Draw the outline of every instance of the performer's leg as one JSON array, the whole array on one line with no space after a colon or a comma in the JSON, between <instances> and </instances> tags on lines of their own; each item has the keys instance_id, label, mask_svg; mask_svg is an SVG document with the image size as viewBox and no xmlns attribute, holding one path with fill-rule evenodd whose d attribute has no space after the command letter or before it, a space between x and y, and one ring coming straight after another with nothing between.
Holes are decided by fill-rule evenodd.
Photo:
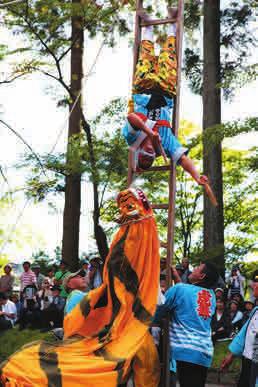
<instances>
[{"instance_id":1,"label":"performer's leg","mask_svg":"<svg viewBox=\"0 0 258 387\"><path fill-rule=\"evenodd\" d=\"M159 81L159 85L162 90L170 96L173 97L176 93L177 71L177 66L176 43L176 24L170 24L168 32L168 37L162 49L158 59L158 73L157 73Z\"/></svg>"},{"instance_id":2,"label":"performer's leg","mask_svg":"<svg viewBox=\"0 0 258 387\"><path fill-rule=\"evenodd\" d=\"M135 387L158 387L160 378L160 365L159 360L158 353L151 334L148 331L143 344L136 354L133 363L134 383Z\"/></svg>"},{"instance_id":3,"label":"performer's leg","mask_svg":"<svg viewBox=\"0 0 258 387\"><path fill-rule=\"evenodd\" d=\"M133 88L133 94L137 93L141 93L153 87L153 76L155 73L155 58L153 36L153 26L143 27L142 34L142 39L140 47L139 58L137 63L134 77Z\"/></svg>"}]
</instances>

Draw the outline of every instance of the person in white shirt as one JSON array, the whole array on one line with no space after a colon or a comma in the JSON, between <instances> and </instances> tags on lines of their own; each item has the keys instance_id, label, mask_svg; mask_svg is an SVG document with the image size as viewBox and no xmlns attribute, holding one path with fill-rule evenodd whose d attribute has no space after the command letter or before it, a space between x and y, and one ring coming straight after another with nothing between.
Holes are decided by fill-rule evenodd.
<instances>
[{"instance_id":1,"label":"person in white shirt","mask_svg":"<svg viewBox=\"0 0 258 387\"><path fill-rule=\"evenodd\" d=\"M5 293L0 293L0 332L9 329L13 327L17 318L17 310L15 304L11 301L10 301Z\"/></svg>"}]
</instances>

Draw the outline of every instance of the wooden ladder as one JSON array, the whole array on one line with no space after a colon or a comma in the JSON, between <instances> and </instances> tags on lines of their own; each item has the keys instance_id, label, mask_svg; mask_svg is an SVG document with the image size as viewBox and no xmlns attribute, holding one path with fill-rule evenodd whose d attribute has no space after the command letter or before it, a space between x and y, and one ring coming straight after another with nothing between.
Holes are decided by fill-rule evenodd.
<instances>
[{"instance_id":1,"label":"wooden ladder","mask_svg":"<svg viewBox=\"0 0 258 387\"><path fill-rule=\"evenodd\" d=\"M156 25L176 23L176 37L177 59L177 94L174 100L173 116L171 117L172 127L176 136L178 135L179 123L180 89L181 77L182 55L183 25L184 0L178 0L177 7L177 17L173 19L157 19L143 22L139 16L138 11L143 8L143 0L136 0L135 34L134 41L134 51L133 74L134 75L139 55L139 51L141 40L141 28L148 25ZM163 247L167 249L166 258L167 288L171 286L171 273L170 266L173 260L174 244L175 205L176 183L175 163L170 158L170 165L155 166L140 172L134 172L130 155L129 154L128 171L128 185L129 187L134 178L135 174L140 174L152 172L169 171L168 190L168 204L152 204L152 209L163 209L168 211L167 236L167 241L165 242ZM164 320L163 327L163 336L162 343L163 351L161 379L160 386L165 387L170 387L170 381L169 354L170 353L169 336L169 320L168 318Z\"/></svg>"}]
</instances>

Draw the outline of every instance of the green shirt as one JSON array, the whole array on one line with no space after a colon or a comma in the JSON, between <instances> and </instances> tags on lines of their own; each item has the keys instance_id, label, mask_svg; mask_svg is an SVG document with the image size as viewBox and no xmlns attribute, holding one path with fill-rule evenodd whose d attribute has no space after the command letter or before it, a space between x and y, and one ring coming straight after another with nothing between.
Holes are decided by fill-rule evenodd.
<instances>
[{"instance_id":1,"label":"green shirt","mask_svg":"<svg viewBox=\"0 0 258 387\"><path fill-rule=\"evenodd\" d=\"M71 272L67 271L64 272L60 270L55 273L55 277L54 278L59 281L60 280L62 280L63 281L67 276L71 274ZM61 289L62 289L60 293L60 296L65 298L69 295L68 294L65 290L63 286L64 285L60 285Z\"/></svg>"}]
</instances>

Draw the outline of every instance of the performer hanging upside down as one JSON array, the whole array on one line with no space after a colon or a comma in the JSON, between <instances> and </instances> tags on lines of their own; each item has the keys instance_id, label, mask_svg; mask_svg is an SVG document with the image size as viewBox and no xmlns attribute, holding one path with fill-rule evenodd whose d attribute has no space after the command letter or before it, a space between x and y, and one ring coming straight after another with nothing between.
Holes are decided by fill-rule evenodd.
<instances>
[{"instance_id":1,"label":"performer hanging upside down","mask_svg":"<svg viewBox=\"0 0 258 387\"><path fill-rule=\"evenodd\" d=\"M173 106L173 98L176 94L177 65L176 48L176 24L171 24L168 28L168 37L157 58L154 53L153 30L153 26L143 27L142 39L140 50L139 60L136 67L133 89L133 111L128 115L126 124L122 131L130 148L131 155L133 156L132 164L134 169L148 169L152 164L157 156L163 155L173 159L174 162L181 165L193 178L198 184L203 185L208 184L208 179L205 175L200 176L192 161L187 155L188 151L187 148L183 147L173 133L170 124ZM174 9L168 8L168 16L171 18L175 17ZM143 20L147 20L148 16L143 12L139 13ZM163 148L165 153L162 153Z\"/></svg>"}]
</instances>

